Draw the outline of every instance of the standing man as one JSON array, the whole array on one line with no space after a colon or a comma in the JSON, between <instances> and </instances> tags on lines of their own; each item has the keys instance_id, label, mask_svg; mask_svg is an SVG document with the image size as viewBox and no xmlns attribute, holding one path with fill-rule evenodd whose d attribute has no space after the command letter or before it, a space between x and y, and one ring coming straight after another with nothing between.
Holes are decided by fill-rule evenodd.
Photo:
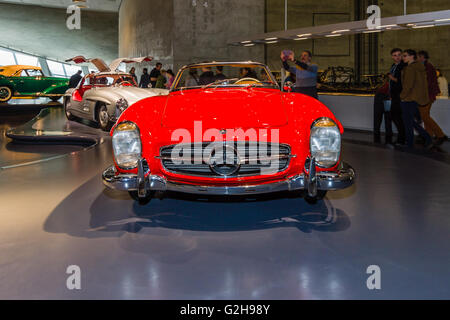
<instances>
[{"instance_id":1,"label":"standing man","mask_svg":"<svg viewBox=\"0 0 450 320\"><path fill-rule=\"evenodd\" d=\"M317 90L317 79L318 65L311 63L312 55L310 51L304 50L301 55L300 61L294 59L293 52L287 59L295 63L295 66L290 67L286 60L284 58L284 54L282 51L281 57L284 69L289 72L296 75L296 82L295 87L293 91L307 95L318 99Z\"/></svg>"},{"instance_id":2,"label":"standing man","mask_svg":"<svg viewBox=\"0 0 450 320\"><path fill-rule=\"evenodd\" d=\"M436 70L433 65L429 61L429 54L425 51L419 51L418 56L419 62L423 63L426 69L428 89L429 99L430 97L430 102L424 106L420 105L419 110L421 117L424 123L425 129L431 137L435 136L437 138L436 145L441 145L446 139L446 137L442 130L439 126L432 118L430 114L431 109L432 105L436 100L436 98L440 93L439 85L437 79L437 75Z\"/></svg>"},{"instance_id":3,"label":"standing man","mask_svg":"<svg viewBox=\"0 0 450 320\"><path fill-rule=\"evenodd\" d=\"M158 78L161 74L161 72L162 64L158 62L153 70L151 71L150 76L150 82L153 88L157 87L156 86L156 83L158 79Z\"/></svg>"},{"instance_id":4,"label":"standing man","mask_svg":"<svg viewBox=\"0 0 450 320\"><path fill-rule=\"evenodd\" d=\"M82 78L81 73L82 75L82 70L78 70L76 74L72 75L69 81L69 88L75 88L77 87L79 83Z\"/></svg>"},{"instance_id":5,"label":"standing man","mask_svg":"<svg viewBox=\"0 0 450 320\"><path fill-rule=\"evenodd\" d=\"M429 102L428 86L425 66L421 63L417 61L417 52L411 49L407 49L403 54L403 61L407 64L402 73L402 91L400 95L403 121L404 122L407 145L410 149L414 147L414 128L422 136L425 141L425 148L429 149L433 146L431 137L417 121L415 116L419 114L418 107L420 105L427 105Z\"/></svg>"},{"instance_id":6,"label":"standing man","mask_svg":"<svg viewBox=\"0 0 450 320\"><path fill-rule=\"evenodd\" d=\"M139 86L141 88L148 88L148 87L150 83L150 75L148 73L148 69L146 68L143 69L143 74L142 74L140 79Z\"/></svg>"},{"instance_id":7,"label":"standing man","mask_svg":"<svg viewBox=\"0 0 450 320\"><path fill-rule=\"evenodd\" d=\"M405 136L405 127L403 121L400 95L402 91L402 82L401 77L402 71L406 64L402 60L402 50L398 48L391 49L391 56L393 60L393 63L390 70L388 74L389 80L389 91L391 99L391 118L397 128L398 134L396 143L399 144L404 145L406 141Z\"/></svg>"}]
</instances>

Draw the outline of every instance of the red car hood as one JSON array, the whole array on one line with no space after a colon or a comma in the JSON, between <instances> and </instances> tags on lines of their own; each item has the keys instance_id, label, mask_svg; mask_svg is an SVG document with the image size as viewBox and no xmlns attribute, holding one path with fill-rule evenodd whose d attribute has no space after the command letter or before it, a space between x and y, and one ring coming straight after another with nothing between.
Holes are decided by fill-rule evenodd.
<instances>
[{"instance_id":1,"label":"red car hood","mask_svg":"<svg viewBox=\"0 0 450 320\"><path fill-rule=\"evenodd\" d=\"M194 127L194 121L202 121L202 128L209 128L225 129L236 128L263 128L283 126L287 123L287 114L282 99L280 91L272 89L250 88L216 89L212 88L207 90L199 89L195 89L173 92L168 96L166 105L162 120L162 126L168 128L184 128L188 129Z\"/></svg>"}]
</instances>

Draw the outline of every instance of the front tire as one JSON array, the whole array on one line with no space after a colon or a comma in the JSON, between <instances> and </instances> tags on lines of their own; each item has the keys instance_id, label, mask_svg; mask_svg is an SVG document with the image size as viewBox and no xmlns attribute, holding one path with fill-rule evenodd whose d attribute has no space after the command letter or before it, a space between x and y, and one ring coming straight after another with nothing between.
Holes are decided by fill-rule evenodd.
<instances>
[{"instance_id":1,"label":"front tire","mask_svg":"<svg viewBox=\"0 0 450 320\"><path fill-rule=\"evenodd\" d=\"M101 103L97 108L97 112L96 117L100 128L104 131L109 131L110 126L110 122L109 117L108 110L105 104Z\"/></svg>"},{"instance_id":2,"label":"front tire","mask_svg":"<svg viewBox=\"0 0 450 320\"><path fill-rule=\"evenodd\" d=\"M69 121L71 121L75 120L75 118L68 109L68 108L70 105L70 98L65 98L64 101L64 110L66 117Z\"/></svg>"},{"instance_id":3,"label":"front tire","mask_svg":"<svg viewBox=\"0 0 450 320\"><path fill-rule=\"evenodd\" d=\"M0 103L6 103L12 98L13 94L12 89L6 86L0 86Z\"/></svg>"}]
</instances>

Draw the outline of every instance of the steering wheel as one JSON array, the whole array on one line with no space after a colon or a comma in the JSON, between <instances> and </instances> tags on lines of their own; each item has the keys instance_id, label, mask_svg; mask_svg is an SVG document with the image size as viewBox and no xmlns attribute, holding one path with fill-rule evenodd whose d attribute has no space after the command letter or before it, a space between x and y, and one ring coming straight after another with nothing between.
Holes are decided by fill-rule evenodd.
<instances>
[{"instance_id":1,"label":"steering wheel","mask_svg":"<svg viewBox=\"0 0 450 320\"><path fill-rule=\"evenodd\" d=\"M240 83L247 84L256 83L260 83L262 82L257 79L249 77L247 77L245 78L240 79L234 83L237 84L242 84Z\"/></svg>"}]
</instances>

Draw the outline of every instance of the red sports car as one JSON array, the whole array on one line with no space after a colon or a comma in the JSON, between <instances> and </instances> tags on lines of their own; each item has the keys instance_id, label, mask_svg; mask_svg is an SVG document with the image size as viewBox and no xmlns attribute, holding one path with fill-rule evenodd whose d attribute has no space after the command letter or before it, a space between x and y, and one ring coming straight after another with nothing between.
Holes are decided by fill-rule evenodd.
<instances>
[{"instance_id":1,"label":"red sports car","mask_svg":"<svg viewBox=\"0 0 450 320\"><path fill-rule=\"evenodd\" d=\"M323 197L327 191L346 188L354 183L355 175L353 168L341 160L341 137L343 127L328 108L316 99L300 94L290 92L289 88L281 89L266 65L253 62L232 62L222 63L212 62L185 66L177 73L168 96L158 96L144 99L130 106L120 117L111 131L115 164L103 172L103 182L107 187L130 192L133 198L146 204L155 191L174 191L193 194L214 195L246 195L290 191L297 192L314 201Z\"/></svg>"}]
</instances>

